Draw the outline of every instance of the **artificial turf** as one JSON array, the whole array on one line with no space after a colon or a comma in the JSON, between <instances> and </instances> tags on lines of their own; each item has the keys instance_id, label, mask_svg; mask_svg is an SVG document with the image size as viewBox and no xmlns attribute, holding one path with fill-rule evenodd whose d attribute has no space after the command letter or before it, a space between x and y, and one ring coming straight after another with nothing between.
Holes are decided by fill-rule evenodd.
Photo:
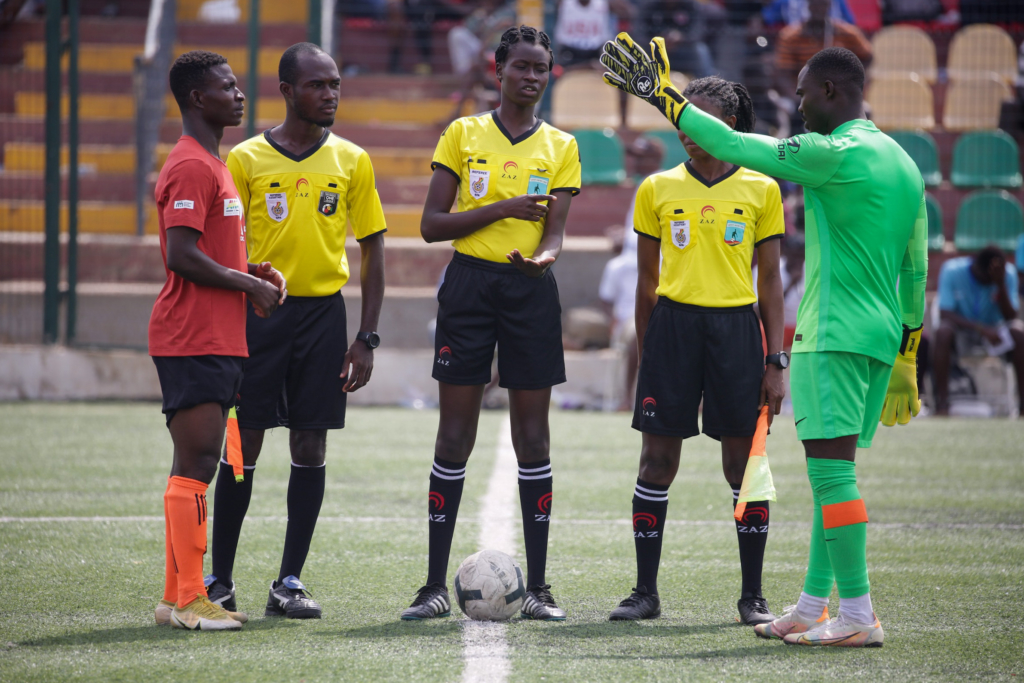
<instances>
[{"instance_id":1,"label":"artificial turf","mask_svg":"<svg viewBox=\"0 0 1024 683\"><path fill-rule=\"evenodd\" d=\"M163 551L162 496L172 448L157 405L128 403L66 404L9 403L0 410L0 681L87 680L359 680L456 681L463 674L461 614L431 622L402 623L397 618L426 576L426 487L438 413L395 409L350 409L345 431L329 436L326 501L302 578L324 607L323 620L300 622L261 617L268 584L276 575L283 539L288 462L286 430L271 432L255 475L253 500L240 542L235 574L239 607L253 618L239 633L191 633L153 626L152 609L161 594ZM887 635L881 650L811 650L760 640L735 621L739 573L730 491L721 473L717 444L702 436L685 442L679 477L672 486L660 582L663 617L645 623L609 623L606 615L634 584L633 544L628 520L640 440L624 414L553 412L551 418L555 492L547 577L570 619L563 623L509 622L511 681L728 680L1010 680L1024 675L1024 619L1017 601L1024 583L1024 424L1006 421L922 420L898 429L880 429L873 448L858 454L859 482L870 513L868 554L874 604ZM791 420L780 419L767 443L779 499L774 505L765 566L765 595L775 611L795 601L801 587L807 550L810 491ZM477 548L477 515L493 462L501 414L485 411L470 467L449 571Z\"/></svg>"}]
</instances>

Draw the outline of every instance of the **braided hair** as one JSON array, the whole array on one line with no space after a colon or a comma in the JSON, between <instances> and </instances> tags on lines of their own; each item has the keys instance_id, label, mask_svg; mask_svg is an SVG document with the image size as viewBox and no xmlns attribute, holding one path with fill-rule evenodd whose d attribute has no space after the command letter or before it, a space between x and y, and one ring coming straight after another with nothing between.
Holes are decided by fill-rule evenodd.
<instances>
[{"instance_id":1,"label":"braided hair","mask_svg":"<svg viewBox=\"0 0 1024 683\"><path fill-rule=\"evenodd\" d=\"M501 36L500 43L495 52L495 64L504 64L507 60L512 47L521 42L540 45L548 51L550 57L549 68L553 67L553 55L550 38L545 32L530 26L522 25L521 26L508 28Z\"/></svg>"},{"instance_id":2,"label":"braided hair","mask_svg":"<svg viewBox=\"0 0 1024 683\"><path fill-rule=\"evenodd\" d=\"M691 80L683 92L684 97L702 96L721 108L724 116L736 116L735 131L743 133L752 133L756 123L756 118L752 101L746 88L741 84L728 81L718 77L712 76Z\"/></svg>"}]
</instances>

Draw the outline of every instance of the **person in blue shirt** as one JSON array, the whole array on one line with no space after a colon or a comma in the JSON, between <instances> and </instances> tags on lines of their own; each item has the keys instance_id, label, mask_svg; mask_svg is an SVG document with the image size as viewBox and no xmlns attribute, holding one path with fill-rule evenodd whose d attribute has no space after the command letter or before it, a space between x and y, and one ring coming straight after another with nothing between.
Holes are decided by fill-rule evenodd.
<instances>
[{"instance_id":1,"label":"person in blue shirt","mask_svg":"<svg viewBox=\"0 0 1024 683\"><path fill-rule=\"evenodd\" d=\"M936 401L936 415L949 415L948 383L952 352L957 333L965 332L996 347L1004 343L1004 337L1008 332L1014 343L1014 348L1007 353L1015 368L1020 399L1019 407L1024 411L1024 322L1018 319L1019 303L1017 270L998 246L989 245L972 257L960 257L946 261L940 270L938 291L940 314L940 324L934 335L933 372Z\"/></svg>"}]
</instances>

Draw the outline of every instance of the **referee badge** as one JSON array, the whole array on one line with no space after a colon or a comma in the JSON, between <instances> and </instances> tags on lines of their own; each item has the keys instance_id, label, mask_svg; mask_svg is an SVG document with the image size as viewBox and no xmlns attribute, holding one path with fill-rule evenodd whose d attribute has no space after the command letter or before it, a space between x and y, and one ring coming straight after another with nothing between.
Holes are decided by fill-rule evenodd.
<instances>
[{"instance_id":1,"label":"referee badge","mask_svg":"<svg viewBox=\"0 0 1024 683\"><path fill-rule=\"evenodd\" d=\"M527 193L529 195L543 195L548 193L549 178L533 175L531 174L529 178Z\"/></svg>"},{"instance_id":2,"label":"referee badge","mask_svg":"<svg viewBox=\"0 0 1024 683\"><path fill-rule=\"evenodd\" d=\"M318 211L325 216L332 216L336 213L340 194L326 191L321 191L318 206Z\"/></svg>"},{"instance_id":3,"label":"referee badge","mask_svg":"<svg viewBox=\"0 0 1024 683\"><path fill-rule=\"evenodd\" d=\"M726 226L724 238L725 243L731 246L735 246L740 244L743 242L745 230L745 223L738 221L728 220Z\"/></svg>"},{"instance_id":4,"label":"referee badge","mask_svg":"<svg viewBox=\"0 0 1024 683\"><path fill-rule=\"evenodd\" d=\"M268 214L270 218L279 223L288 216L287 193L266 193L265 196Z\"/></svg>"},{"instance_id":5,"label":"referee badge","mask_svg":"<svg viewBox=\"0 0 1024 683\"><path fill-rule=\"evenodd\" d=\"M690 243L690 220L674 220L670 222L671 226L672 241L679 249L685 249Z\"/></svg>"},{"instance_id":6,"label":"referee badge","mask_svg":"<svg viewBox=\"0 0 1024 683\"><path fill-rule=\"evenodd\" d=\"M475 169L470 169L469 174L469 178L470 194L476 199L481 199L487 194L489 185L489 179L490 171Z\"/></svg>"}]
</instances>

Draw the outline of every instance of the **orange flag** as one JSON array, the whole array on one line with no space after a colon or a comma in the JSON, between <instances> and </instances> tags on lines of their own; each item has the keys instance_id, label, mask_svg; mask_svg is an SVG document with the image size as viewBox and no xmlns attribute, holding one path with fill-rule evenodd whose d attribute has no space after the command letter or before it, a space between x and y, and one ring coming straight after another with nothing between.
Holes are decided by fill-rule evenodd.
<instances>
[{"instance_id":1,"label":"orange flag","mask_svg":"<svg viewBox=\"0 0 1024 683\"><path fill-rule=\"evenodd\" d=\"M742 519L747 502L766 500L776 501L777 498L768 461L766 449L766 439L768 432L768 412L769 408L766 404L761 410L743 478L737 504L734 511L734 518L738 521Z\"/></svg>"},{"instance_id":2,"label":"orange flag","mask_svg":"<svg viewBox=\"0 0 1024 683\"><path fill-rule=\"evenodd\" d=\"M240 433L237 420L237 416L235 406L229 409L227 425L227 463L232 466L236 482L240 482L244 481L244 472Z\"/></svg>"}]
</instances>

